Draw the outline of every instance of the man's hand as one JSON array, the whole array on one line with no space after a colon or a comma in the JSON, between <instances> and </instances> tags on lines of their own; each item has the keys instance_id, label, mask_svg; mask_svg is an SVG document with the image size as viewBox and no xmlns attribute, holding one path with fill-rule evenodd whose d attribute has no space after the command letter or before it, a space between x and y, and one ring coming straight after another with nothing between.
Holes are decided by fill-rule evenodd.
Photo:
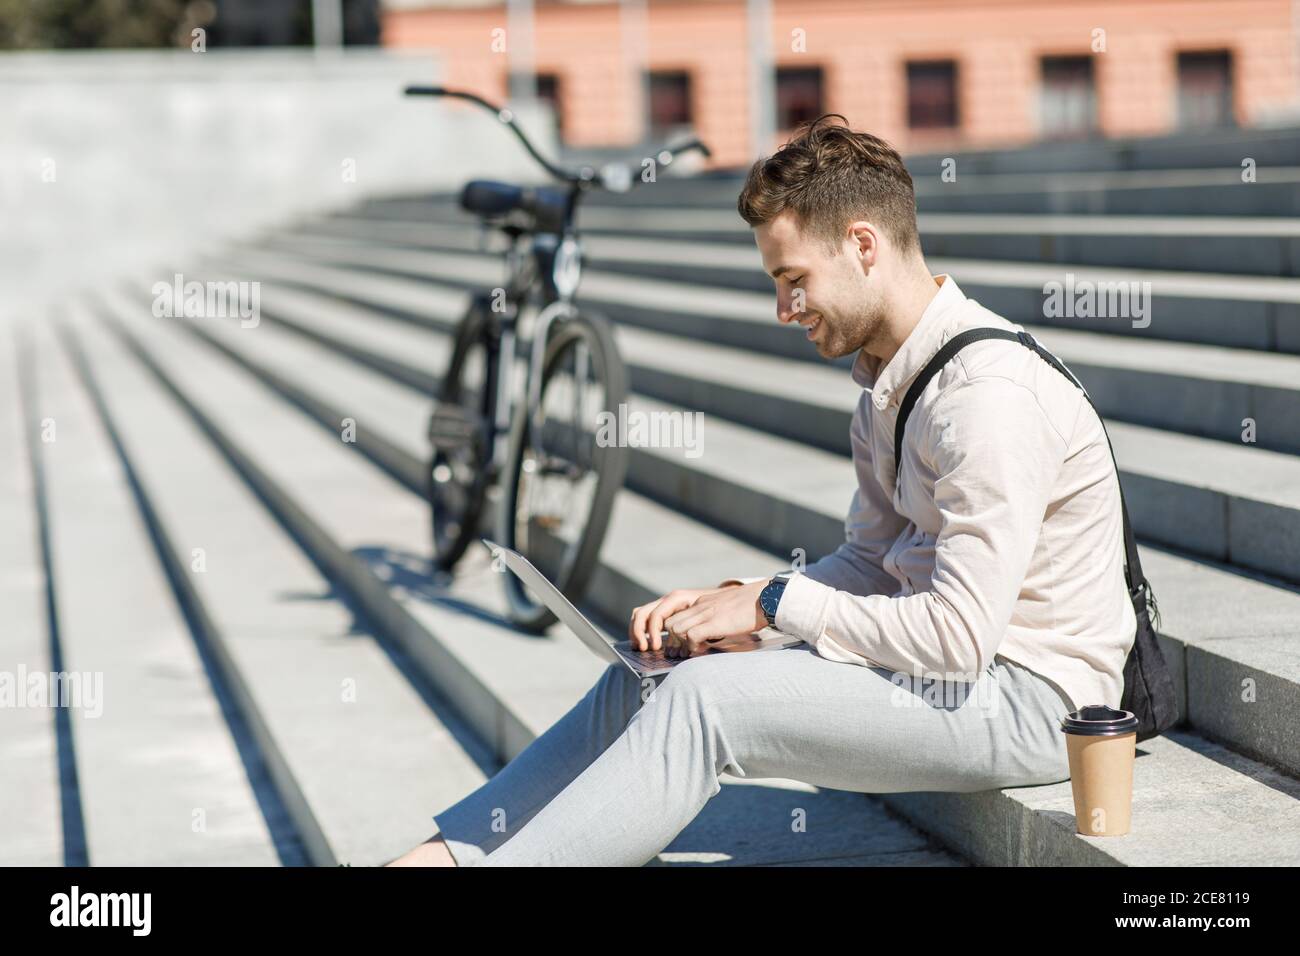
<instances>
[{"instance_id":1,"label":"man's hand","mask_svg":"<svg viewBox=\"0 0 1300 956\"><path fill-rule=\"evenodd\" d=\"M697 653L703 645L750 634L767 626L767 620L758 604L758 596L767 582L760 581L747 585L729 585L715 589L677 590L656 601L635 609L629 628L629 637L634 646L642 650L663 646L659 632L666 627L668 636L665 654L674 657L686 657Z\"/></svg>"}]
</instances>

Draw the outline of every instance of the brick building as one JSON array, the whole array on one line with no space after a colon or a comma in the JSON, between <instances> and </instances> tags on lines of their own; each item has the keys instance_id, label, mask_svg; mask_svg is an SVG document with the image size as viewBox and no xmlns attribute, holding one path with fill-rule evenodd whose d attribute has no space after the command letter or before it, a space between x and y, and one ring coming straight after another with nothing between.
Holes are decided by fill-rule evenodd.
<instances>
[{"instance_id":1,"label":"brick building","mask_svg":"<svg viewBox=\"0 0 1300 956\"><path fill-rule=\"evenodd\" d=\"M769 97L772 135L780 137L800 121L824 111L842 112L854 126L875 131L906 150L1011 144L1049 137L1158 134L1185 128L1265 122L1300 102L1296 10L1292 0L766 0L774 81ZM637 141L641 133L639 101L645 103L650 136L690 125L715 148L720 164L744 162L755 143L751 110L753 29L745 0L652 0L648 2L537 2L533 9L532 57L539 95L554 100L565 142L574 146L606 146ZM506 4L462 0L389 0L383 13L383 42L388 46L437 48L445 65L444 82L504 99L509 53L494 48L512 21Z\"/></svg>"}]
</instances>

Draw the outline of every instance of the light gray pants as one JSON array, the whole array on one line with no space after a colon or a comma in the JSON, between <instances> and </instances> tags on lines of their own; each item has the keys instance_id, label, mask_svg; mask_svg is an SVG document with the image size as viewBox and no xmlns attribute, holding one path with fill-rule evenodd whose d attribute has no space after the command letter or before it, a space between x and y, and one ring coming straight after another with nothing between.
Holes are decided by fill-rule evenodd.
<instances>
[{"instance_id":1,"label":"light gray pants","mask_svg":"<svg viewBox=\"0 0 1300 956\"><path fill-rule=\"evenodd\" d=\"M999 656L974 682L938 680L827 660L806 644L786 650L705 655L684 661L656 682L640 682L623 667L611 664L589 692L567 713L478 789L433 818L457 865L642 865L655 858L721 789L720 772L747 778L790 778L820 787L853 792L972 791L1051 783L1069 779L1066 744L1057 722L1071 707L1052 682Z\"/></svg>"}]
</instances>

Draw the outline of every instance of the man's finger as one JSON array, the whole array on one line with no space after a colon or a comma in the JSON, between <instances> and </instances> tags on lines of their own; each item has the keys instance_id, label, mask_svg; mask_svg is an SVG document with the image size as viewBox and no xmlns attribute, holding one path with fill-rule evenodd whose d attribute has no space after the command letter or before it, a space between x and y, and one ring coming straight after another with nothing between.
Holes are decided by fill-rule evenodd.
<instances>
[{"instance_id":1,"label":"man's finger","mask_svg":"<svg viewBox=\"0 0 1300 956\"><path fill-rule=\"evenodd\" d=\"M718 616L710 609L695 610L698 605L675 616L667 623L678 644L678 649L686 656L693 656L706 641L710 630L716 631Z\"/></svg>"},{"instance_id":2,"label":"man's finger","mask_svg":"<svg viewBox=\"0 0 1300 956\"><path fill-rule=\"evenodd\" d=\"M718 617L713 616L694 622L689 622L684 630L689 631L688 640L694 650L703 644L716 641L723 638L734 636L734 632L722 626Z\"/></svg>"},{"instance_id":3,"label":"man's finger","mask_svg":"<svg viewBox=\"0 0 1300 956\"><path fill-rule=\"evenodd\" d=\"M641 609L646 605L639 605L632 608L632 617L628 618L628 640L635 644L637 643L637 615L641 615Z\"/></svg>"},{"instance_id":4,"label":"man's finger","mask_svg":"<svg viewBox=\"0 0 1300 956\"><path fill-rule=\"evenodd\" d=\"M652 645L649 623L651 615L662 602L662 598L641 607L635 616L634 625L636 636L635 641L639 650L648 650Z\"/></svg>"},{"instance_id":5,"label":"man's finger","mask_svg":"<svg viewBox=\"0 0 1300 956\"><path fill-rule=\"evenodd\" d=\"M665 626L672 635L679 637L684 637L686 632L693 624L704 620L709 616L706 611L698 610L694 605L673 615L665 620Z\"/></svg>"},{"instance_id":6,"label":"man's finger","mask_svg":"<svg viewBox=\"0 0 1300 956\"><path fill-rule=\"evenodd\" d=\"M657 603L649 616L648 623L648 635L652 649L660 649L662 645L661 632L664 628L664 620L669 616L691 605L694 598L689 592L675 591L667 595Z\"/></svg>"}]
</instances>

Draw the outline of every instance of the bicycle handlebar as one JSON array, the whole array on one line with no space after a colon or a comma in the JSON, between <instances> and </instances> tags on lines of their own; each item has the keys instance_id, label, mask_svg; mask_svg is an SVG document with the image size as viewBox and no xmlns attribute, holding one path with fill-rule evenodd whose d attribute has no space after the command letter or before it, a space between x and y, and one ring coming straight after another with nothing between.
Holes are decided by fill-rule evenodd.
<instances>
[{"instance_id":1,"label":"bicycle handlebar","mask_svg":"<svg viewBox=\"0 0 1300 956\"><path fill-rule=\"evenodd\" d=\"M459 98L476 104L495 113L498 119L509 127L531 156L554 178L573 184L588 183L615 191L621 191L607 183L605 177L589 166L584 166L577 173L559 168L540 154L514 119L513 112L495 105L473 92L449 89L441 86L411 85L405 88L404 96L427 96ZM656 152L656 158L666 166L679 156L692 150L698 150L707 159L713 154L702 141L696 138L675 147L665 147ZM638 181L637 177L630 177L627 189Z\"/></svg>"},{"instance_id":2,"label":"bicycle handlebar","mask_svg":"<svg viewBox=\"0 0 1300 956\"><path fill-rule=\"evenodd\" d=\"M404 90L404 96L430 96L460 98L477 104L496 113L499 120L509 126L531 156L554 177L568 181L574 181L573 175L552 164L539 153L515 121L512 113L491 103L485 99L471 92L452 90L439 86L429 86L411 85Z\"/></svg>"}]
</instances>

